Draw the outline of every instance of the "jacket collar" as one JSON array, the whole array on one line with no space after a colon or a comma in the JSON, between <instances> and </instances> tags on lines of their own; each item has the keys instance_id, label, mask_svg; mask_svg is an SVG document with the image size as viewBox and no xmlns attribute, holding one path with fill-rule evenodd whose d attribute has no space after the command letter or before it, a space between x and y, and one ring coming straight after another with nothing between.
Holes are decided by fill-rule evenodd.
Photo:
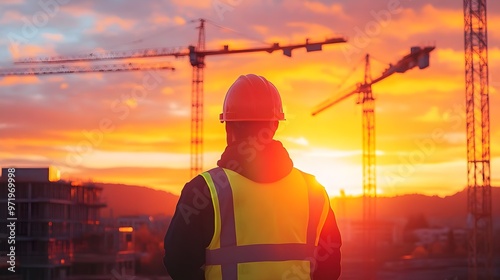
<instances>
[{"instance_id":1,"label":"jacket collar","mask_svg":"<svg viewBox=\"0 0 500 280\"><path fill-rule=\"evenodd\" d=\"M261 183L269 183L277 181L283 178L289 174L293 167L293 163L287 151L283 146L281 142L275 140L271 140L266 143L259 142L256 137L241 141L230 143L226 148L217 164L220 167L232 170L253 181Z\"/></svg>"}]
</instances>

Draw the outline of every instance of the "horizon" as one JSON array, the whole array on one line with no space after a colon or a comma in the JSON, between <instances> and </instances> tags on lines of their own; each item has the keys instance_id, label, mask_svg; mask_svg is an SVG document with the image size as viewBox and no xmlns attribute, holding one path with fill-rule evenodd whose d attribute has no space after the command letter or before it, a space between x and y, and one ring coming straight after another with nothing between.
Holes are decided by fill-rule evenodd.
<instances>
[{"instance_id":1,"label":"horizon","mask_svg":"<svg viewBox=\"0 0 500 280\"><path fill-rule=\"evenodd\" d=\"M134 1L125 1L120 6L106 2L78 2L62 4L50 14L41 5L30 5L17 0L8 0L0 24L8 35L0 39L0 68L13 68L13 61L22 57L81 54L109 50L119 51L153 47L186 47L197 42L196 18L207 18L206 50L219 50L226 44L231 49L266 46L271 43L292 44L341 36L347 37L347 44L324 45L322 51L307 53L303 50L294 50L291 59L278 52L207 57L204 82L205 92L203 169L207 170L216 163L226 144L224 126L217 121L226 91L239 74L256 73L268 78L278 89L284 102L286 121L281 123L276 138L287 148L296 167L315 176L333 199L343 190L348 195L362 195L361 123L362 110L354 96L312 118L313 107L363 79L363 59L366 52L371 54L371 74L375 78L389 65L409 53L412 46L435 45L436 49L430 53L430 66L425 69L414 69L395 75L373 86L376 108L377 195L390 197L407 194L450 196L464 190L467 184L466 156L464 56L463 35L463 3L449 0L440 2L399 0L379 1L283 1L279 0L233 1L231 9L219 10L213 6L217 1L188 1L146 2L138 7ZM68 74L62 75L0 77L0 166L32 167L53 165L59 168L63 179L75 178L149 187L179 195L184 184L189 181L191 67L187 58L167 59L137 59L133 62L167 61L176 71L149 72ZM500 186L500 111L493 109L500 101L500 28L500 1L490 1L488 15L491 143L491 186ZM132 98L133 91L147 77L156 77L158 83L141 98ZM49 14L42 25L34 15Z\"/></svg>"},{"instance_id":2,"label":"horizon","mask_svg":"<svg viewBox=\"0 0 500 280\"><path fill-rule=\"evenodd\" d=\"M144 188L156 191L161 191L178 197L181 193L175 193L159 188L155 188L150 186L144 185L137 185L117 182L113 182L95 181L90 178L85 179L79 178L71 178L60 178L59 181L65 181L80 184L92 184L115 185L121 185L129 187L135 187ZM466 191L466 186L464 188L455 192L442 195L432 194L427 194L414 192L414 193L395 194L389 195L378 195L377 198L390 198L402 196L413 195L420 195L430 197L436 196L440 198L444 198L453 196ZM342 198L361 198L364 196L361 194L353 194L345 193L344 196L340 195L334 195L328 194L331 200ZM14 168L18 169L19 167L12 166L6 167L0 167L1 168ZM44 167L34 166L32 167L25 167L28 168L46 168ZM500 186L491 186L492 190L496 188L500 189ZM0 172L0 182L2 177Z\"/></svg>"},{"instance_id":3,"label":"horizon","mask_svg":"<svg viewBox=\"0 0 500 280\"><path fill-rule=\"evenodd\" d=\"M464 188L453 193L446 194L442 195L433 194L413 193L395 194L384 196L383 194L376 197L378 198L390 198L409 195L420 195L430 197L436 196L440 198L450 197L466 191L466 186ZM80 180L81 182L86 183L102 184L121 185L135 187L141 187L157 191L161 191L177 196L181 194L172 193L167 190L159 189L144 185L133 185L121 183L107 182L91 181ZM360 194L350 194L346 193L344 197L347 198L360 198L364 195ZM330 199L336 199L343 197L340 195L333 195L329 194ZM492 189L500 189L500 186L491 186Z\"/></svg>"}]
</instances>

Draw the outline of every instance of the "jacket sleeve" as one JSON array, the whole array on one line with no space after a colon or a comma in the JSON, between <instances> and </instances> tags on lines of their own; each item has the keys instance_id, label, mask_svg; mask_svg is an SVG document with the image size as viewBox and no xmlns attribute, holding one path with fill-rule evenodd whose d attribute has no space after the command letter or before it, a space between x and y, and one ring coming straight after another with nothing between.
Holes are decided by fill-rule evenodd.
<instances>
[{"instance_id":1,"label":"jacket sleeve","mask_svg":"<svg viewBox=\"0 0 500 280\"><path fill-rule=\"evenodd\" d=\"M185 185L180 196L175 212L165 236L164 243L165 254L163 259L164 265L170 276L175 280L181 280L185 279L194 280L205 280L203 266L205 262L205 248L207 248L212 238L214 229L214 214L212 202L208 187L202 176L198 176Z\"/></svg>"},{"instance_id":2,"label":"jacket sleeve","mask_svg":"<svg viewBox=\"0 0 500 280\"><path fill-rule=\"evenodd\" d=\"M329 206L329 210L325 224L321 232L319 246L316 253L316 265L313 274L315 280L334 280L338 279L341 273L341 253L340 249L342 242L340 233L333 210Z\"/></svg>"}]
</instances>

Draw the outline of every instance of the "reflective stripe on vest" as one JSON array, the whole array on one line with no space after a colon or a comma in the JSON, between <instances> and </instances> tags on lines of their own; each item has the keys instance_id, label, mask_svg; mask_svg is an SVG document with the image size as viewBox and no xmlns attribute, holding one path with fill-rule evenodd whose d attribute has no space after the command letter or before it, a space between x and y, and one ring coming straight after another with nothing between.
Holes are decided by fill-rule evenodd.
<instances>
[{"instance_id":1,"label":"reflective stripe on vest","mask_svg":"<svg viewBox=\"0 0 500 280\"><path fill-rule=\"evenodd\" d=\"M224 280L234 280L239 279L239 273L237 265L247 263L280 262L298 261L294 265L304 265L304 261L308 262L310 278L312 278L313 268L313 258L319 242L319 234L324 224L329 207L328 198L322 187L318 188L319 184L312 183L312 177L294 169L294 176L292 181L297 188L304 187L304 195L308 195L308 204L306 210L309 215L302 218L307 220L307 228L303 229L305 234L303 242L299 242L300 237L293 243L280 241L270 244L238 244L237 229L233 194L233 190L227 172L236 180L241 180L250 184L247 179L232 171L219 168L215 168L201 174L209 187L214 208L215 226L214 238L206 252L206 267L213 266L220 266L220 276ZM297 178L302 179L303 183L297 182ZM245 236L253 233L245 232ZM301 232L299 227L296 232ZM292 204L287 207L294 207ZM295 190L290 187L290 191ZM238 222L245 223L243 220Z\"/></svg>"}]
</instances>

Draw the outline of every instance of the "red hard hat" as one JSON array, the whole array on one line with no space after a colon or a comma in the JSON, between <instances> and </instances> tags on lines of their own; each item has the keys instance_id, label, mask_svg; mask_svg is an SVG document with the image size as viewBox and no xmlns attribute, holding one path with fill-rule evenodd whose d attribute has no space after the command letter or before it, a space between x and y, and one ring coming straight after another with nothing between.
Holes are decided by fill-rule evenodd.
<instances>
[{"instance_id":1,"label":"red hard hat","mask_svg":"<svg viewBox=\"0 0 500 280\"><path fill-rule=\"evenodd\" d=\"M241 75L232 85L226 94L223 107L223 111L220 115L220 121L266 121L285 120L284 116L281 99L278 91L274 85L263 77L253 74Z\"/></svg>"}]
</instances>

